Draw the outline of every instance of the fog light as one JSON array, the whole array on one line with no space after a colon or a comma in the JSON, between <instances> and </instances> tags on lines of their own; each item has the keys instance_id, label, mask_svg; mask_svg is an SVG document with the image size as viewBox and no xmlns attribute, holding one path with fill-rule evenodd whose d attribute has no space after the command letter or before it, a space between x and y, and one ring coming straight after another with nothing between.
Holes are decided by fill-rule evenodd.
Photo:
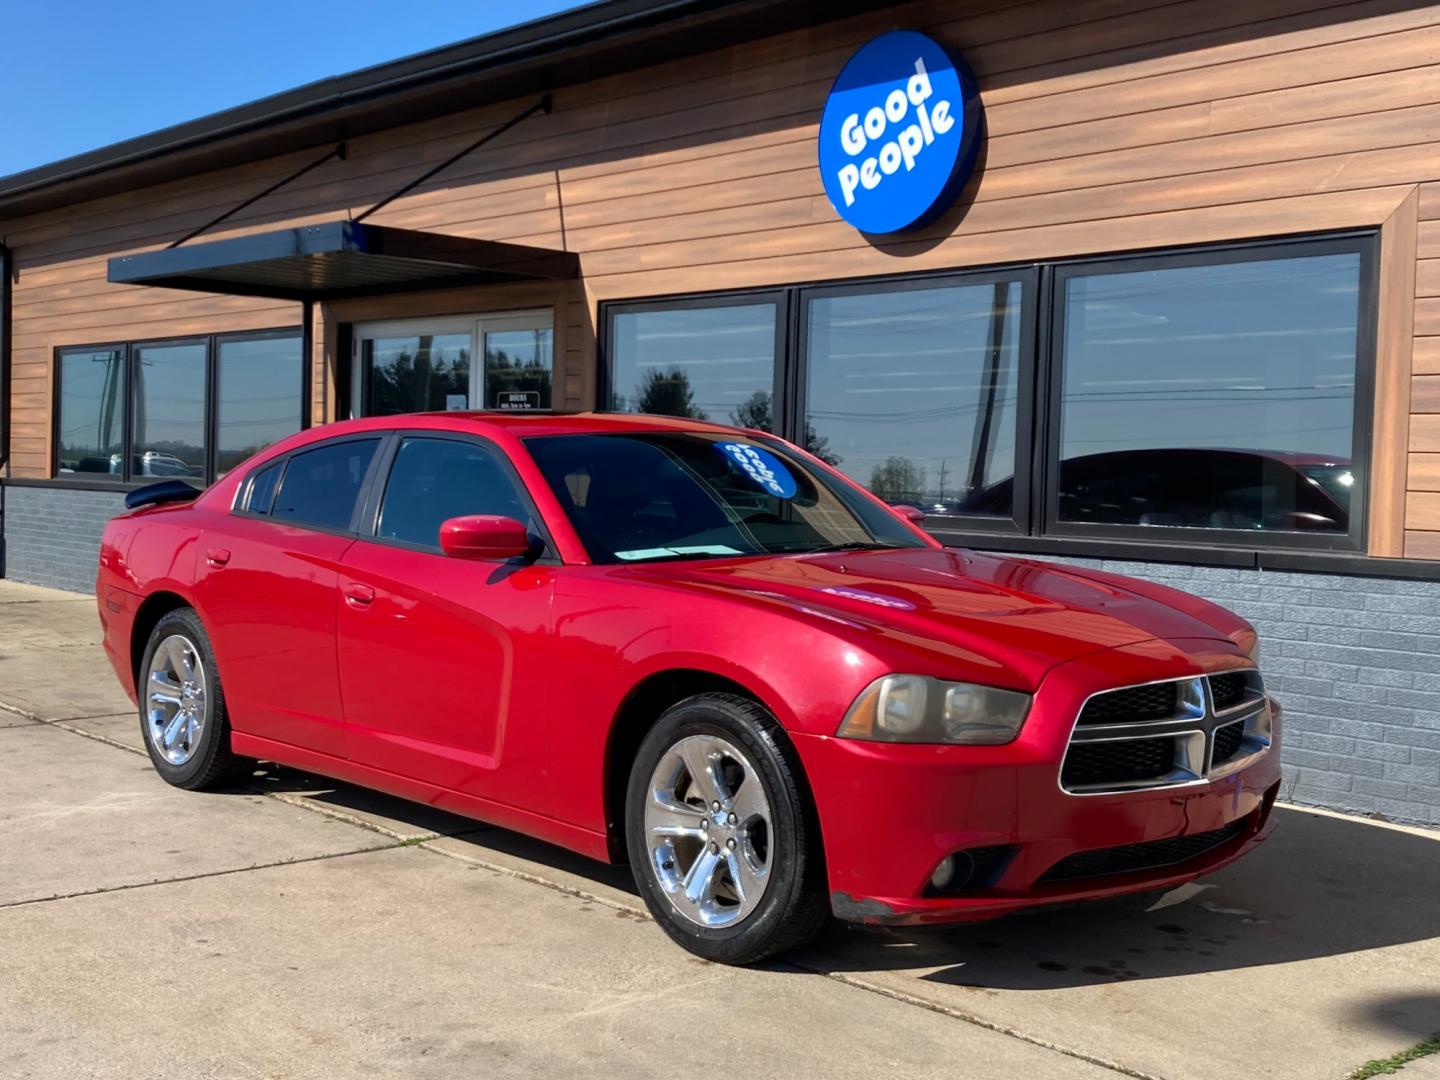
<instances>
[{"instance_id":1,"label":"fog light","mask_svg":"<svg viewBox=\"0 0 1440 1080\"><path fill-rule=\"evenodd\" d=\"M954 860L952 856L947 856L940 861L930 878L931 887L938 891L942 891L948 886L954 873Z\"/></svg>"}]
</instances>

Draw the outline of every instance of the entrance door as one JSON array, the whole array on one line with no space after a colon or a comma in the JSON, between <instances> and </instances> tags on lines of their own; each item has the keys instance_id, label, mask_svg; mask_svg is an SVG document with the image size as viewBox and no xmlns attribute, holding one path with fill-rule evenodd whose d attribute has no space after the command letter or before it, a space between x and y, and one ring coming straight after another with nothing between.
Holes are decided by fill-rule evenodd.
<instances>
[{"instance_id":1,"label":"entrance door","mask_svg":"<svg viewBox=\"0 0 1440 1080\"><path fill-rule=\"evenodd\" d=\"M553 311L542 311L477 315L356 325L354 335L352 416L379 416L420 411L479 409L488 410L546 410L552 408L553 342Z\"/></svg>"}]
</instances>

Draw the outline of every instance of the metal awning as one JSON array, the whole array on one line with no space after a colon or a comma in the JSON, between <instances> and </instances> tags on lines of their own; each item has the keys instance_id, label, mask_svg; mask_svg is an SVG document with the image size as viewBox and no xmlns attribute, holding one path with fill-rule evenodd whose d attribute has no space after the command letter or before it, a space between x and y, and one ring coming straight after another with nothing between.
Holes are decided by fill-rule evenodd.
<instances>
[{"instance_id":1,"label":"metal awning","mask_svg":"<svg viewBox=\"0 0 1440 1080\"><path fill-rule=\"evenodd\" d=\"M202 243L110 259L107 280L116 283L300 301L315 301L471 285L579 277L579 259L573 252L342 221Z\"/></svg>"}]
</instances>

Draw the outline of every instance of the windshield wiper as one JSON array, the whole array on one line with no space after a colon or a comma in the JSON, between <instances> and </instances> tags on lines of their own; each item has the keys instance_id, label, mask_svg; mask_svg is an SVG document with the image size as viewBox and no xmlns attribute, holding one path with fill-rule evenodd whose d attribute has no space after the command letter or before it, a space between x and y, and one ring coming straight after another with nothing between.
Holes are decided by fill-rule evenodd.
<instances>
[{"instance_id":1,"label":"windshield wiper","mask_svg":"<svg viewBox=\"0 0 1440 1080\"><path fill-rule=\"evenodd\" d=\"M890 543L867 541L857 541L816 546L795 546L786 548L774 549L776 553L791 553L808 554L874 550L889 550L898 549L904 546Z\"/></svg>"}]
</instances>

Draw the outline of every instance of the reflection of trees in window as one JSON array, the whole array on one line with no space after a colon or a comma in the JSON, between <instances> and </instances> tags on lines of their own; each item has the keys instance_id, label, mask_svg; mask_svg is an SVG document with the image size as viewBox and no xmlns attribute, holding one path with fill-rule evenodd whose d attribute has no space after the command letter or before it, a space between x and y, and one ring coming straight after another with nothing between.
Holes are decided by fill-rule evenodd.
<instances>
[{"instance_id":1,"label":"reflection of trees in window","mask_svg":"<svg viewBox=\"0 0 1440 1080\"><path fill-rule=\"evenodd\" d=\"M552 378L550 364L542 353L541 335L549 332L536 332L536 341L532 357L524 360L514 357L503 348L486 350L486 392L491 399L487 404L497 406L503 393L527 391L538 394L536 407L545 408L551 404Z\"/></svg>"},{"instance_id":2,"label":"reflection of trees in window","mask_svg":"<svg viewBox=\"0 0 1440 1080\"><path fill-rule=\"evenodd\" d=\"M889 456L883 464L873 467L869 487L873 494L889 503L921 502L926 480L926 470L909 458L898 456Z\"/></svg>"},{"instance_id":3,"label":"reflection of trees in window","mask_svg":"<svg viewBox=\"0 0 1440 1080\"><path fill-rule=\"evenodd\" d=\"M741 405L731 412L731 421L735 426L773 431L773 415L771 394L764 391L756 391ZM830 449L828 438L819 436L813 425L807 419L804 436L803 445L811 453L832 466L839 466L841 458Z\"/></svg>"},{"instance_id":4,"label":"reflection of trees in window","mask_svg":"<svg viewBox=\"0 0 1440 1080\"><path fill-rule=\"evenodd\" d=\"M677 366L665 370L653 368L645 372L636 391L638 400L636 410L641 413L665 415L700 420L708 420L708 414L694 403L694 393L685 371Z\"/></svg>"},{"instance_id":5,"label":"reflection of trees in window","mask_svg":"<svg viewBox=\"0 0 1440 1080\"><path fill-rule=\"evenodd\" d=\"M453 361L432 360L432 337L420 336L416 351L402 350L390 360L372 363L370 377L370 414L387 415L416 411L445 409L446 394L469 394L469 349L459 349Z\"/></svg>"}]
</instances>

